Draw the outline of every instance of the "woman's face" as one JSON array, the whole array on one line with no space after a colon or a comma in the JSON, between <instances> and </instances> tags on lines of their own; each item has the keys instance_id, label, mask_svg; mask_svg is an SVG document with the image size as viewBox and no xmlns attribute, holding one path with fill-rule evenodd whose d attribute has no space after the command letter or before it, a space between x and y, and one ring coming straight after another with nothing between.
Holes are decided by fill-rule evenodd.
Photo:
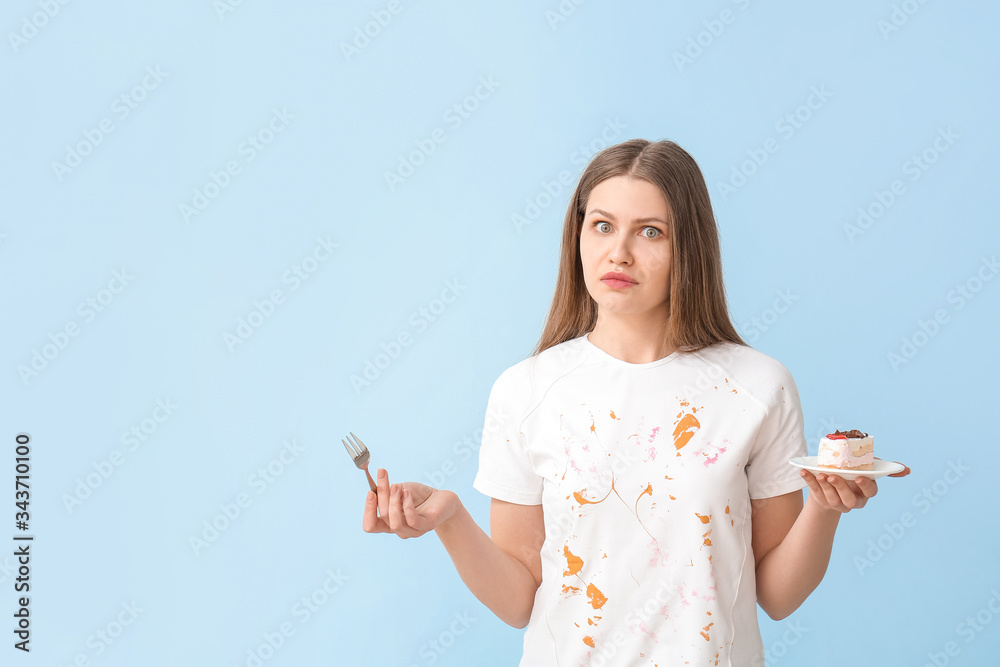
<instances>
[{"instance_id":1,"label":"woman's face","mask_svg":"<svg viewBox=\"0 0 1000 667\"><path fill-rule=\"evenodd\" d=\"M601 311L628 314L652 313L658 309L666 320L671 252L668 205L660 189L648 181L618 176L601 181L592 191L588 200L580 236L580 250L586 287ZM634 282L628 284L605 278L607 273L615 273Z\"/></svg>"}]
</instances>

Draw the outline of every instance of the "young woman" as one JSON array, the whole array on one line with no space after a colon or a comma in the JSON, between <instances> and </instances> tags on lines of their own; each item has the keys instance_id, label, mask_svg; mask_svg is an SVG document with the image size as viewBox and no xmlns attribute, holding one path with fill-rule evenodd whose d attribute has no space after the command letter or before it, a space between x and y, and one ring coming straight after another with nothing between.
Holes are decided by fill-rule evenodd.
<instances>
[{"instance_id":1,"label":"young woman","mask_svg":"<svg viewBox=\"0 0 1000 667\"><path fill-rule=\"evenodd\" d=\"M505 370L494 383L489 399L475 488L491 497L491 536L478 527L455 493L412 482L390 485L385 469L378 470L378 493L369 492L362 521L365 532L390 532L407 539L435 530L469 589L505 623L526 629L521 667L627 665L763 665L764 649L757 622L757 604L775 621L792 614L824 577L840 515L863 505L878 491L875 480L846 481L835 475L813 475L789 465L788 459L807 454L802 412L795 382L782 363L746 345L730 322L723 283L718 232L703 176L693 158L674 142L634 139L608 148L595 156L582 175L566 213L555 295L542 337L532 356ZM801 488L811 487L805 506Z\"/></svg>"}]
</instances>

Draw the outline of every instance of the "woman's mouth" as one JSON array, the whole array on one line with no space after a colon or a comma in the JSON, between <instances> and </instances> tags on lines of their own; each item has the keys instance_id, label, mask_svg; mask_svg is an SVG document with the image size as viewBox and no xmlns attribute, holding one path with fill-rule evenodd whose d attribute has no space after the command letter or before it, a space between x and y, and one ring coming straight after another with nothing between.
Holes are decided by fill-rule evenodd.
<instances>
[{"instance_id":1,"label":"woman's mouth","mask_svg":"<svg viewBox=\"0 0 1000 667\"><path fill-rule=\"evenodd\" d=\"M608 272L601 277L601 281L605 284L614 289L625 289L636 285L638 283L624 272Z\"/></svg>"}]
</instances>

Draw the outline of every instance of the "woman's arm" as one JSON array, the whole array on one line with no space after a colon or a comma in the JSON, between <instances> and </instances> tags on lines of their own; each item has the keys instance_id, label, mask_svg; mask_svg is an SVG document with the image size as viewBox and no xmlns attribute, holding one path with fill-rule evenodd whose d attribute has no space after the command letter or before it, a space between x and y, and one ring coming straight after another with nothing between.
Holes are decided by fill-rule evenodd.
<instances>
[{"instance_id":1,"label":"woman's arm","mask_svg":"<svg viewBox=\"0 0 1000 667\"><path fill-rule=\"evenodd\" d=\"M491 499L491 538L478 526L454 492L436 489L418 482L389 483L387 471L379 468L377 475L377 492L367 492L362 524L366 533L392 533L403 539L418 537L434 529L449 553L461 577L472 593L503 621L517 628L524 628L529 621L536 592L542 579L540 550L545 536L542 505L522 505Z\"/></svg>"},{"instance_id":2,"label":"woman's arm","mask_svg":"<svg viewBox=\"0 0 1000 667\"><path fill-rule=\"evenodd\" d=\"M541 505L519 505L493 499L491 505L491 525L492 539L475 522L456 494L456 510L449 519L436 528L436 532L452 559L463 581L474 595L503 621L516 628L524 628L528 623L541 577L540 549L544 536Z\"/></svg>"},{"instance_id":3,"label":"woman's arm","mask_svg":"<svg viewBox=\"0 0 1000 667\"><path fill-rule=\"evenodd\" d=\"M762 609L774 620L781 620L796 610L819 584L825 574L832 550L833 541L841 512L820 507L813 499L811 492L803 508L802 491L797 490L788 494L759 500L751 500L752 512L753 550L755 555L757 598Z\"/></svg>"},{"instance_id":4,"label":"woman's arm","mask_svg":"<svg viewBox=\"0 0 1000 667\"><path fill-rule=\"evenodd\" d=\"M758 603L773 620L781 620L795 611L822 580L830 558L835 533L841 514L863 507L878 491L877 481L862 476L848 482L834 473L816 475L803 469L800 474L807 481L810 491L804 507L801 490L771 498L752 500L752 542L755 558ZM904 465L904 470L888 476L901 477L910 474L910 469Z\"/></svg>"}]
</instances>

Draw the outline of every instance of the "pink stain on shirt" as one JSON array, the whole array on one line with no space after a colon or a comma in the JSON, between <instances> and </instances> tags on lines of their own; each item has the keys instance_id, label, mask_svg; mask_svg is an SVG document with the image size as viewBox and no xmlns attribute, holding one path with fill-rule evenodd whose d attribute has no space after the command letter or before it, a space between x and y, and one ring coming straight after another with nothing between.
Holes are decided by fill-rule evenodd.
<instances>
[{"instance_id":1,"label":"pink stain on shirt","mask_svg":"<svg viewBox=\"0 0 1000 667\"><path fill-rule=\"evenodd\" d=\"M720 447L715 456L709 457L706 454L706 459L704 463L706 467L717 462L720 454L726 451L726 447Z\"/></svg>"},{"instance_id":2,"label":"pink stain on shirt","mask_svg":"<svg viewBox=\"0 0 1000 667\"><path fill-rule=\"evenodd\" d=\"M640 621L639 626L640 630L651 638L653 639L653 641L658 643L658 641L656 633L650 631L642 621Z\"/></svg>"}]
</instances>

